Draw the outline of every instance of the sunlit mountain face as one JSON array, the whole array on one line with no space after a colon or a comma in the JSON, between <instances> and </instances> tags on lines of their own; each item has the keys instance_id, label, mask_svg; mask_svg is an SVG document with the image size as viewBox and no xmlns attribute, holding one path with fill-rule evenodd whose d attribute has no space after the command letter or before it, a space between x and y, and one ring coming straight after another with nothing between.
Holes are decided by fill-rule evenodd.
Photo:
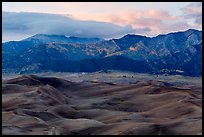
<instances>
[{"instance_id":1,"label":"sunlit mountain face","mask_svg":"<svg viewBox=\"0 0 204 137\"><path fill-rule=\"evenodd\" d=\"M84 71L85 72L91 72L110 69L117 70L126 70L136 72L143 72L157 74L177 74L193 76L202 76L202 32L197 30L190 29L182 32L171 33L154 37L149 37L138 35L126 35L118 39L104 40L100 38L90 38L68 37L61 35L52 35L38 34L20 41L12 41L3 43L2 51L3 55L2 65L3 67L3 72L27 73L30 72L56 71L58 72L63 71L67 72L71 71L78 72Z\"/></svg>"},{"instance_id":2,"label":"sunlit mountain face","mask_svg":"<svg viewBox=\"0 0 204 137\"><path fill-rule=\"evenodd\" d=\"M67 2L61 3L23 3L10 3L4 2L2 8L2 63L2 67L3 73L32 73L48 71L62 72L92 72L102 70L122 70L136 72L142 72L154 74L176 74L192 76L201 76L202 72L201 68L202 64L202 2L152 3L133 3L129 2L121 3L120 2L114 3L71 3Z\"/></svg>"}]
</instances>

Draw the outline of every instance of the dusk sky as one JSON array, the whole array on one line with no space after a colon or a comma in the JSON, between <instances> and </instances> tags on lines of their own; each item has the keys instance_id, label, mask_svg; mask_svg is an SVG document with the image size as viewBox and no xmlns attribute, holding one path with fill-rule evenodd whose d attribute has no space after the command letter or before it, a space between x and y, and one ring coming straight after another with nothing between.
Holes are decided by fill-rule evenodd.
<instances>
[{"instance_id":1,"label":"dusk sky","mask_svg":"<svg viewBox=\"0 0 204 137\"><path fill-rule=\"evenodd\" d=\"M178 31L183 31L191 28L195 29L202 30L202 2L166 2L162 3L158 2L118 2L57 2L2 2L2 9L3 14L2 21L2 27L3 41L24 39L37 33L56 34L71 36L88 37L99 37L107 39L113 38L117 38L129 33L132 34L137 34L149 36L155 36L162 33L166 33Z\"/></svg>"}]
</instances>

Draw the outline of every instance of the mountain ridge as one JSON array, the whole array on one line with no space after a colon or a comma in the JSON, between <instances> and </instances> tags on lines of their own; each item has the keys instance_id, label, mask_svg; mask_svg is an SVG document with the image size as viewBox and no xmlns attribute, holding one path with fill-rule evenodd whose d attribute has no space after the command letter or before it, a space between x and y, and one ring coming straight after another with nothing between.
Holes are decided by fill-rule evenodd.
<instances>
[{"instance_id":1,"label":"mountain ridge","mask_svg":"<svg viewBox=\"0 0 204 137\"><path fill-rule=\"evenodd\" d=\"M11 68L18 70L17 72L21 72L23 68L34 65L38 64L42 64L46 62L46 60L43 62L39 62L39 60L43 60L43 58L48 57L47 60L57 64L57 61L63 62L67 62L61 67L67 68L67 70L81 70L80 65L75 64L83 64L82 66L86 66L87 69L81 69L85 71L105 69L117 69L119 70L123 68L122 65L117 68L117 64L120 64L120 58L125 64L125 59L129 67L126 69L136 72L140 71L136 68L146 69L144 72L149 73L160 73L177 74L176 70L181 70L184 75L197 76L202 75L202 31L191 29L188 30L183 32L179 32L171 33L164 35L160 35L151 38L149 37L138 35L128 34L118 39L104 40L92 38L80 38L72 36L68 37L61 35L51 35L38 34L23 41L20 41L13 45L14 48L10 48L13 47L7 43L3 43L3 70L7 70ZM63 40L67 38L68 39L77 39L76 42ZM50 39L43 41L43 36L50 37ZM108 63L113 64L111 65L104 64L106 59L109 59ZM56 70L52 64L50 70ZM26 43L27 41L27 46L22 46L22 43ZM98 60L94 67L94 60ZM192 67L187 69L184 66ZM131 66L131 62L136 65ZM161 72L166 69L166 72ZM139 65L141 62L142 66ZM64 68L63 71L66 71ZM85 62L88 64L84 64Z\"/></svg>"}]
</instances>

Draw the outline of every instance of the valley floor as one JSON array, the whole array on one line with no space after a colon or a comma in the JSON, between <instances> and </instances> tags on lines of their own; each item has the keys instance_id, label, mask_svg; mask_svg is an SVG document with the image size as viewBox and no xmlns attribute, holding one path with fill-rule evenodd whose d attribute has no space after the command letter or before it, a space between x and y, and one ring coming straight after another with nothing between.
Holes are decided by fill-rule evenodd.
<instances>
[{"instance_id":1,"label":"valley floor","mask_svg":"<svg viewBox=\"0 0 204 137\"><path fill-rule=\"evenodd\" d=\"M60 78L71 81L76 82L93 81L104 82L108 82L120 84L131 84L137 81L155 80L162 81L174 84L194 84L201 86L202 84L202 77L194 77L178 75L154 75L146 73L136 73L132 72L124 71L106 70L108 71L102 71L87 73L89 72L77 72L79 73L71 72L50 72L36 73L34 74L38 76L49 77L53 77ZM2 79L5 80L17 77L23 76L23 74L10 73L4 73L6 74L2 74ZM29 72L28 74L24 74L25 75L29 75Z\"/></svg>"},{"instance_id":2,"label":"valley floor","mask_svg":"<svg viewBox=\"0 0 204 137\"><path fill-rule=\"evenodd\" d=\"M148 74L136 74L117 72L112 73L106 72L99 72L90 74L82 73L78 74L72 73L43 73L35 75L29 75L8 77L3 80L2 87L2 134L8 135L11 134L42 134L85 135L144 135L197 135L202 134L202 81L198 78L194 78L178 76L148 76Z\"/></svg>"}]
</instances>

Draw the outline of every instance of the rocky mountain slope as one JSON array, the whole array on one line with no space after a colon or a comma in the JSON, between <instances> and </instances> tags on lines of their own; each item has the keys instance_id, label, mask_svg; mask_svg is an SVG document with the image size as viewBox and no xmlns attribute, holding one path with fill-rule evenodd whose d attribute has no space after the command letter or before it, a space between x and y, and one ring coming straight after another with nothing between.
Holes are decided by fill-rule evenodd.
<instances>
[{"instance_id":1,"label":"rocky mountain slope","mask_svg":"<svg viewBox=\"0 0 204 137\"><path fill-rule=\"evenodd\" d=\"M2 51L3 55L3 72L17 72L24 73L29 72L52 71L83 71L87 72L94 71L111 69L120 70L125 70L137 72L142 72L158 74L166 73L169 74L177 74L193 76L202 76L202 32L197 30L189 29L189 30L182 32L171 33L150 38L145 36L133 35L128 34L123 37L118 39L104 40L97 38L81 38L39 34L21 41L15 41L3 43Z\"/></svg>"}]
</instances>

